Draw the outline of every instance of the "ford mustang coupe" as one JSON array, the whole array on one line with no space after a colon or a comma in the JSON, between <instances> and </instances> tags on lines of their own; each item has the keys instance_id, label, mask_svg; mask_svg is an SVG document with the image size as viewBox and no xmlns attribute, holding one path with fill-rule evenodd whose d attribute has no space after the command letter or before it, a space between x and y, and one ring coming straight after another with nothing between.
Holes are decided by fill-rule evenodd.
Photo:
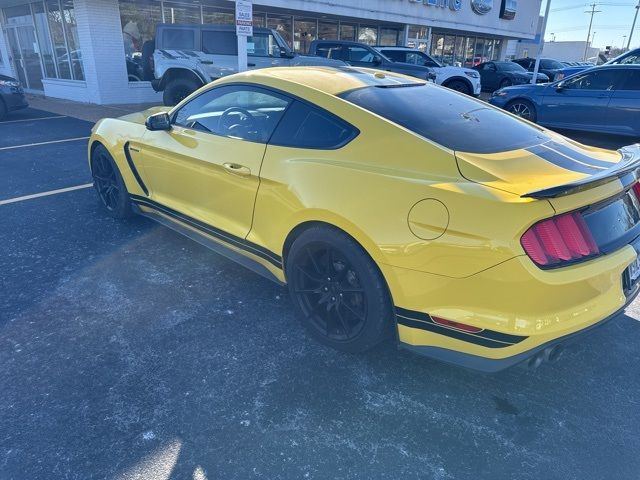
<instances>
[{"instance_id":1,"label":"ford mustang coupe","mask_svg":"<svg viewBox=\"0 0 640 480\"><path fill-rule=\"evenodd\" d=\"M640 163L640 146L608 151L581 145L482 102L416 78L359 68L297 67L266 69L226 77L197 91L173 108L163 107L96 123L89 144L89 162L98 197L112 216L120 218L139 212L288 287L301 321L319 341L345 352L363 351L392 336L406 349L448 362L486 371L496 371L526 360L533 366L558 355L561 344L617 315L637 295L640 275L640 188L635 177Z\"/></svg>"}]
</instances>

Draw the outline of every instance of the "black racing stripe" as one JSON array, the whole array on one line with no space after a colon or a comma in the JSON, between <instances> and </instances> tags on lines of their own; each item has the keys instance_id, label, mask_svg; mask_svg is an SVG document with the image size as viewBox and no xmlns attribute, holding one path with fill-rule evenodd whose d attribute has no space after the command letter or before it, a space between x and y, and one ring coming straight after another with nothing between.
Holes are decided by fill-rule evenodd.
<instances>
[{"instance_id":1,"label":"black racing stripe","mask_svg":"<svg viewBox=\"0 0 640 480\"><path fill-rule=\"evenodd\" d=\"M475 344L490 348L504 348L521 342L529 337L523 336L513 335L486 329L477 333L469 333L436 324L428 314L396 307L396 317L398 323L407 326L428 331Z\"/></svg>"},{"instance_id":2,"label":"black racing stripe","mask_svg":"<svg viewBox=\"0 0 640 480\"><path fill-rule=\"evenodd\" d=\"M541 145L531 147L524 149L529 152L542 158L550 163L567 170L586 174L593 175L602 171L602 169L582 164Z\"/></svg>"},{"instance_id":3,"label":"black racing stripe","mask_svg":"<svg viewBox=\"0 0 640 480\"><path fill-rule=\"evenodd\" d=\"M167 51L165 50L160 50L161 53L167 58L171 59L175 59L176 57Z\"/></svg>"},{"instance_id":4,"label":"black racing stripe","mask_svg":"<svg viewBox=\"0 0 640 480\"><path fill-rule=\"evenodd\" d=\"M550 142L543 145L547 146L563 154L579 161L580 162L591 166L605 169L610 168L615 165L615 163L607 162L596 159L592 157L570 147L556 142Z\"/></svg>"},{"instance_id":5,"label":"black racing stripe","mask_svg":"<svg viewBox=\"0 0 640 480\"><path fill-rule=\"evenodd\" d=\"M281 269L282 267L282 258L269 250L245 239L231 234L193 218L150 199L134 195L129 195L135 203L155 209L161 212L193 227L205 233L244 250L252 254L260 257Z\"/></svg>"},{"instance_id":6,"label":"black racing stripe","mask_svg":"<svg viewBox=\"0 0 640 480\"><path fill-rule=\"evenodd\" d=\"M128 141L124 145L124 149L125 157L130 168L138 184L145 194L145 195L149 196L149 192L136 167L131 157L130 152L130 146Z\"/></svg>"}]
</instances>

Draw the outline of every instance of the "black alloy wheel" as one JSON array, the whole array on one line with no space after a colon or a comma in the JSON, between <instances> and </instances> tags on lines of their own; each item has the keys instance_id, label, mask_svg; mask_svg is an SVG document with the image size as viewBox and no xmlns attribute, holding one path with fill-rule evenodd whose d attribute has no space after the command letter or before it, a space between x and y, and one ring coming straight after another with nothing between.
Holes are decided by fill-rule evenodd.
<instances>
[{"instance_id":1,"label":"black alloy wheel","mask_svg":"<svg viewBox=\"0 0 640 480\"><path fill-rule=\"evenodd\" d=\"M469 95L473 92L472 91L468 84L463 81L458 80L454 80L449 83L445 86L448 88L461 93Z\"/></svg>"},{"instance_id":2,"label":"black alloy wheel","mask_svg":"<svg viewBox=\"0 0 640 480\"><path fill-rule=\"evenodd\" d=\"M393 310L387 287L376 265L364 250L350 237L340 230L327 226L316 226L302 233L293 244L286 260L286 270L290 293L299 312L303 324L312 335L321 342L339 350L350 352L359 352L370 348L384 339L391 331Z\"/></svg>"},{"instance_id":3,"label":"black alloy wheel","mask_svg":"<svg viewBox=\"0 0 640 480\"><path fill-rule=\"evenodd\" d=\"M102 203L110 215L116 218L124 218L130 216L132 212L129 197L123 180L114 161L104 146L100 145L93 150L91 166L92 168L92 175L94 186Z\"/></svg>"},{"instance_id":4,"label":"black alloy wheel","mask_svg":"<svg viewBox=\"0 0 640 480\"><path fill-rule=\"evenodd\" d=\"M297 263L293 272L294 291L297 295L302 309L318 332L330 339L338 341L348 341L357 337L366 323L367 311L366 293L359 281L357 273L353 267L337 249L327 243L314 243L306 246L304 250L307 258Z\"/></svg>"}]
</instances>

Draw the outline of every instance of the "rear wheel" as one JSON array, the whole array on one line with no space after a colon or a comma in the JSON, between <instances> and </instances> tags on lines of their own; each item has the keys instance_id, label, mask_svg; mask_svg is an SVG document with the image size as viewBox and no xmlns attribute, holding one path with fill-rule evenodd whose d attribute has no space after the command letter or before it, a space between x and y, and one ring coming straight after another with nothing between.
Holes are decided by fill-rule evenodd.
<instances>
[{"instance_id":1,"label":"rear wheel","mask_svg":"<svg viewBox=\"0 0 640 480\"><path fill-rule=\"evenodd\" d=\"M173 106L179 103L188 96L199 88L202 85L192 79L183 77L170 80L165 87L163 95L163 101L166 106Z\"/></svg>"},{"instance_id":2,"label":"rear wheel","mask_svg":"<svg viewBox=\"0 0 640 480\"><path fill-rule=\"evenodd\" d=\"M518 99L513 101L506 106L506 110L511 113L532 122L536 122L537 114L534 105L530 102L526 100Z\"/></svg>"},{"instance_id":3,"label":"rear wheel","mask_svg":"<svg viewBox=\"0 0 640 480\"><path fill-rule=\"evenodd\" d=\"M98 145L93 151L91 159L91 167L94 186L98 194L100 200L111 217L118 218L127 218L133 214L129 197L125 184L114 160L103 145Z\"/></svg>"},{"instance_id":4,"label":"rear wheel","mask_svg":"<svg viewBox=\"0 0 640 480\"><path fill-rule=\"evenodd\" d=\"M459 80L453 80L453 81L446 83L444 86L458 92L463 93L469 95L472 93L472 89L470 87L466 82Z\"/></svg>"},{"instance_id":5,"label":"rear wheel","mask_svg":"<svg viewBox=\"0 0 640 480\"><path fill-rule=\"evenodd\" d=\"M312 336L324 344L345 352L360 352L375 346L392 332L393 306L386 284L376 265L366 252L348 234L329 226L316 226L304 231L294 242L286 259L287 279L291 296L303 324Z\"/></svg>"}]
</instances>

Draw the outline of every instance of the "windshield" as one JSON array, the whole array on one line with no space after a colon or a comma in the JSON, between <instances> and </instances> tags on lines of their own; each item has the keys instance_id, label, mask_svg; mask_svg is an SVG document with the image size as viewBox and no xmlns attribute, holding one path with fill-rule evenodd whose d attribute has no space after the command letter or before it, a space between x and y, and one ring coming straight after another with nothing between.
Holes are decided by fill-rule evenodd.
<instances>
[{"instance_id":1,"label":"windshield","mask_svg":"<svg viewBox=\"0 0 640 480\"><path fill-rule=\"evenodd\" d=\"M278 32L274 30L273 32L272 32L280 48L284 49L287 56L292 56L293 54L287 43L283 38Z\"/></svg>"},{"instance_id":2,"label":"windshield","mask_svg":"<svg viewBox=\"0 0 640 480\"><path fill-rule=\"evenodd\" d=\"M391 88L366 87L342 93L339 97L379 115L426 138L452 150L473 153L495 153L534 146L549 138L540 130L524 122L515 119L499 110L473 99L458 94L448 90L427 84L418 86L407 86ZM509 132L507 136L495 132Z\"/></svg>"},{"instance_id":3,"label":"windshield","mask_svg":"<svg viewBox=\"0 0 640 480\"><path fill-rule=\"evenodd\" d=\"M516 63L512 62L506 62L502 63L496 63L498 70L505 71L509 71L526 72L526 69L520 65Z\"/></svg>"},{"instance_id":4,"label":"windshield","mask_svg":"<svg viewBox=\"0 0 640 480\"><path fill-rule=\"evenodd\" d=\"M562 69L565 67L560 62L553 60L541 60L541 66L546 69Z\"/></svg>"}]
</instances>

